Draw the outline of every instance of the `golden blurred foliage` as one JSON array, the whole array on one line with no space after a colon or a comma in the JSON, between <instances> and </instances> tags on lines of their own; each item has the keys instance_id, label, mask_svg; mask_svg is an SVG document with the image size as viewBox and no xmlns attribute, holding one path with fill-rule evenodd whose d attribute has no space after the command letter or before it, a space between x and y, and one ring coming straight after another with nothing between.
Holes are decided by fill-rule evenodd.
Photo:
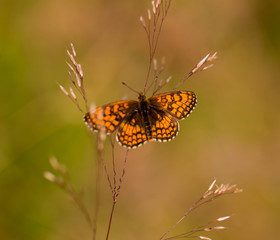
<instances>
[{"instance_id":1,"label":"golden blurred foliage","mask_svg":"<svg viewBox=\"0 0 280 240\"><path fill-rule=\"evenodd\" d=\"M214 67L190 78L181 88L194 91L198 97L198 105L188 119L180 122L180 134L170 143L150 143L129 153L123 185L114 217L110 235L112 239L158 239L207 188L214 178L221 182L236 184L244 189L243 193L222 199L199 210L178 227L174 234L225 215L234 215L226 224L227 230L210 233L211 239L276 239L279 235L280 205L280 113L278 109L280 101L280 2L275 0L183 1L173 1L161 34L156 58L166 57L166 67L162 77L173 76L171 83L162 91L169 91L199 61L208 53L219 52ZM151 1L108 0L36 1L1 0L0 8L0 128L0 239L11 240L27 240L91 239L91 233L79 211L61 190L43 178L43 172L50 169L48 158L54 155L68 168L72 181L77 188L83 188L85 200L93 212L96 151L78 110L60 91L57 82L69 88L66 50L74 43L79 61L83 67L85 86L89 100L98 106L125 98L136 99L136 95L120 83L125 82L139 91L143 90L148 64L148 47L145 33L139 19L140 14L145 16ZM104 173L102 177L97 239L105 239L111 204L111 195ZM125 151L116 145L116 161L120 171ZM108 138L105 145L105 158L110 161L110 141Z\"/></svg>"}]
</instances>

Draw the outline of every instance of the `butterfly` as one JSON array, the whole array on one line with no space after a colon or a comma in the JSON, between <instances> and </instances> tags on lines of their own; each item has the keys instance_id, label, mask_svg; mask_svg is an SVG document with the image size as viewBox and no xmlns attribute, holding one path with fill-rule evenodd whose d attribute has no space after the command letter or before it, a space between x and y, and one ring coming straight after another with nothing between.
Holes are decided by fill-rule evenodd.
<instances>
[{"instance_id":1,"label":"butterfly","mask_svg":"<svg viewBox=\"0 0 280 240\"><path fill-rule=\"evenodd\" d=\"M162 142L169 141L176 137L179 131L179 124L177 120L181 120L188 116L196 106L197 100L195 93L191 91L170 91L172 92L161 93L148 98L140 92L139 95L138 100L126 100L114 102L98 107L95 111L86 113L84 116L84 121L89 128L95 131L102 131L108 134L110 134L116 131L116 138L120 145L129 148L136 148L149 141L160 141Z\"/></svg>"}]
</instances>

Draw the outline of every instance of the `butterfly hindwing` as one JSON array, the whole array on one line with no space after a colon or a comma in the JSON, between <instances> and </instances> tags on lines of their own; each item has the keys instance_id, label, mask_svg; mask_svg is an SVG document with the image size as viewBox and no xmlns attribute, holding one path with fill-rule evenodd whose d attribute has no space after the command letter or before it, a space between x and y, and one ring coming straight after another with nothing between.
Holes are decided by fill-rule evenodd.
<instances>
[{"instance_id":1,"label":"butterfly hindwing","mask_svg":"<svg viewBox=\"0 0 280 240\"><path fill-rule=\"evenodd\" d=\"M150 105L156 108L161 109L167 112L174 117L180 120L183 119L189 115L195 107L197 101L195 93L191 91L170 91L172 92L163 93L155 95L149 98Z\"/></svg>"},{"instance_id":2,"label":"butterfly hindwing","mask_svg":"<svg viewBox=\"0 0 280 240\"><path fill-rule=\"evenodd\" d=\"M152 135L153 140L165 142L165 141L169 141L176 137L178 133L179 129L179 124L177 120L169 114L161 110L151 109L150 112Z\"/></svg>"},{"instance_id":3,"label":"butterfly hindwing","mask_svg":"<svg viewBox=\"0 0 280 240\"><path fill-rule=\"evenodd\" d=\"M149 121L151 125L151 129L152 135L150 139L147 135L145 129L145 125L143 119L143 117L139 111L136 112L129 117L124 120L119 127L116 137L119 143L123 146L130 148L134 148L140 146L148 141L154 140L163 142L172 140L178 133L179 129L179 125L176 119L167 113L161 110L151 109L149 111Z\"/></svg>"},{"instance_id":4,"label":"butterfly hindwing","mask_svg":"<svg viewBox=\"0 0 280 240\"><path fill-rule=\"evenodd\" d=\"M97 131L103 131L108 134L114 132L124 119L128 116L130 112L133 112L138 105L138 102L133 100L123 100L125 101L120 101L107 104L97 108L95 112L89 112L85 114L84 119L85 123L87 124L90 129Z\"/></svg>"},{"instance_id":5,"label":"butterfly hindwing","mask_svg":"<svg viewBox=\"0 0 280 240\"><path fill-rule=\"evenodd\" d=\"M117 132L116 137L117 141L123 146L129 148L134 148L140 146L148 141L148 138L145 131L145 128L142 116L140 112L136 111L124 120L120 125Z\"/></svg>"}]
</instances>

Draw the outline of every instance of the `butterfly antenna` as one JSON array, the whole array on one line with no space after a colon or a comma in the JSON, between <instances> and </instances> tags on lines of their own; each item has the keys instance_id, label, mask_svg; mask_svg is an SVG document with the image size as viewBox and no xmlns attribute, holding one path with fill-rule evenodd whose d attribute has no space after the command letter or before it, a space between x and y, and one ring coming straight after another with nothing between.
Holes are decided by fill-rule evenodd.
<instances>
[{"instance_id":1,"label":"butterfly antenna","mask_svg":"<svg viewBox=\"0 0 280 240\"><path fill-rule=\"evenodd\" d=\"M132 91L138 94L139 96L140 94L140 93L129 86L124 82L121 83Z\"/></svg>"}]
</instances>

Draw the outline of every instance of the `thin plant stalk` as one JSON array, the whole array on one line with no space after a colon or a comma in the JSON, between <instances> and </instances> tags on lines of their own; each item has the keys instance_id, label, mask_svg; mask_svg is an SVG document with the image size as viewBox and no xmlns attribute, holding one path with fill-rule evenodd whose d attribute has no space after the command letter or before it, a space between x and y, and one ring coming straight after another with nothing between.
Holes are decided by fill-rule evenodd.
<instances>
[{"instance_id":1,"label":"thin plant stalk","mask_svg":"<svg viewBox=\"0 0 280 240\"><path fill-rule=\"evenodd\" d=\"M109 239L109 236L111 228L114 212L115 208L118 198L123 181L124 175L125 177L125 172L128 156L129 149L127 149L126 152L124 161L123 166L122 173L120 177L118 187L115 180L115 177L114 180L113 197L112 207L111 210L108 226L107 230L106 239L107 240ZM113 167L115 173L115 164Z\"/></svg>"},{"instance_id":2,"label":"thin plant stalk","mask_svg":"<svg viewBox=\"0 0 280 240\"><path fill-rule=\"evenodd\" d=\"M216 191L212 190L213 187L216 181L216 179L210 186L207 191L203 194L203 196L198 199L185 213L178 221L163 234L159 240L167 240L179 238L178 235L173 237L168 238L164 238L180 223L193 211L199 207L203 205L211 202L221 196L229 194L235 194L243 191L240 189L236 188L236 185L227 185L221 184L220 186L216 185ZM183 236L186 237L198 232L200 231L203 226L193 229L193 230L183 234L179 236ZM229 218L229 216L225 217L216 219L217 223L218 222L225 220ZM219 228L215 227L217 228L205 228L201 230L206 231L208 231L217 229L221 229L223 228Z\"/></svg>"},{"instance_id":3,"label":"thin plant stalk","mask_svg":"<svg viewBox=\"0 0 280 240\"><path fill-rule=\"evenodd\" d=\"M147 36L148 41L149 55L149 61L147 73L143 91L144 96L147 90L147 85L149 81L151 71L152 67L152 63L155 55L158 44L159 37L162 29L163 23L167 15L171 2L171 0L164 0L162 1L152 1L152 10L151 12L148 8L147 24L142 16L141 15L140 20L143 26Z\"/></svg>"}]
</instances>

